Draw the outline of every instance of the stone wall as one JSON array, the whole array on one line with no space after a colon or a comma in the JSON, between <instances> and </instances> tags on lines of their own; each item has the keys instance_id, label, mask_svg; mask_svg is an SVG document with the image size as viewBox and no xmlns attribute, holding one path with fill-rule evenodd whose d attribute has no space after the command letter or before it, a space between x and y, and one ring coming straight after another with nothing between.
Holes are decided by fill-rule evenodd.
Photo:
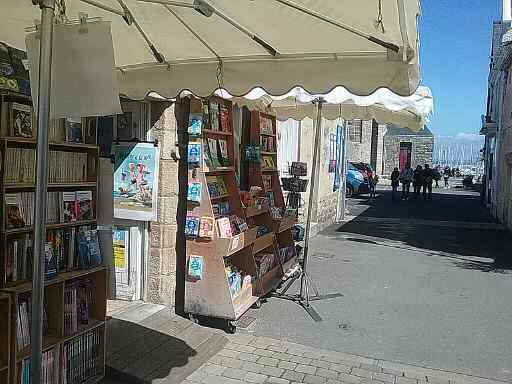
<instances>
[{"instance_id":1,"label":"stone wall","mask_svg":"<svg viewBox=\"0 0 512 384\"><path fill-rule=\"evenodd\" d=\"M151 223L150 232L150 252L148 265L147 278L148 282L146 300L150 302L169 305L174 305L176 276L176 262L175 243L177 227L176 222L176 211L178 199L178 181L177 177L178 165L176 158L176 133L177 125L174 113L174 106L168 103L151 102L151 137L159 141L160 151L159 191L157 221Z\"/></svg>"},{"instance_id":2,"label":"stone wall","mask_svg":"<svg viewBox=\"0 0 512 384\"><path fill-rule=\"evenodd\" d=\"M353 162L361 162L370 163L371 158L372 138L372 120L367 120L362 122L362 138L361 143L353 142L348 139L347 144L347 160Z\"/></svg>"},{"instance_id":3,"label":"stone wall","mask_svg":"<svg viewBox=\"0 0 512 384\"><path fill-rule=\"evenodd\" d=\"M395 166L399 168L400 143L412 143L412 150L411 165L414 169L418 165L428 164L432 165L433 155L434 138L430 136L400 135L396 136L386 134L384 138L384 165L382 174L389 177Z\"/></svg>"}]
</instances>

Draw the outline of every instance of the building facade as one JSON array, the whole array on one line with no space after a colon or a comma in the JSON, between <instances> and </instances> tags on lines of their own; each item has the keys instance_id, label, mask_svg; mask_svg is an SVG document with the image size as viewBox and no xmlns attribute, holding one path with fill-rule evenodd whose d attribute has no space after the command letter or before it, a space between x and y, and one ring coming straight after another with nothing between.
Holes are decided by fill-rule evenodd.
<instances>
[{"instance_id":1,"label":"building facade","mask_svg":"<svg viewBox=\"0 0 512 384\"><path fill-rule=\"evenodd\" d=\"M490 70L488 84L488 94L486 114L482 118L481 134L485 136L485 144L483 153L485 164L485 181L483 189L483 200L490 210L494 217L512 229L512 79L511 75L512 59L512 38L510 1L504 1L504 9L503 20L493 23L493 38L491 52Z\"/></svg>"},{"instance_id":2,"label":"building facade","mask_svg":"<svg viewBox=\"0 0 512 384\"><path fill-rule=\"evenodd\" d=\"M408 129L392 125L388 125L384 136L383 155L383 169L382 174L389 176L395 167L402 169L409 163L414 168L418 165L430 164L432 167L434 143L434 137L430 130L426 127L421 132L414 132Z\"/></svg>"}]
</instances>

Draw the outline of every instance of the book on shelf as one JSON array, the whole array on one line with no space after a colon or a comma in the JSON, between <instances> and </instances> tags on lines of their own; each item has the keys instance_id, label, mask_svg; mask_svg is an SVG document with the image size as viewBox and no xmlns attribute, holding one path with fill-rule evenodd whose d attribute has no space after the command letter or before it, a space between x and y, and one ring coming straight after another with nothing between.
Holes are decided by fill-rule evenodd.
<instances>
[{"instance_id":1,"label":"book on shelf","mask_svg":"<svg viewBox=\"0 0 512 384\"><path fill-rule=\"evenodd\" d=\"M30 234L26 234L21 236L13 238L9 238L5 241L7 246L5 255L6 275L6 280L9 282L13 282L31 279L32 275L32 264L33 260L32 247L32 239Z\"/></svg>"},{"instance_id":2,"label":"book on shelf","mask_svg":"<svg viewBox=\"0 0 512 384\"><path fill-rule=\"evenodd\" d=\"M27 295L25 296L20 296L18 300L16 311L16 332L17 350L20 351L31 344L31 295ZM46 299L43 304L43 325L42 323L43 336L48 334L48 321Z\"/></svg>"},{"instance_id":3,"label":"book on shelf","mask_svg":"<svg viewBox=\"0 0 512 384\"><path fill-rule=\"evenodd\" d=\"M93 198L91 189L86 191L76 191L76 203L77 207L76 210L77 216L78 221L83 221L92 220L94 215L93 214Z\"/></svg>"},{"instance_id":4,"label":"book on shelf","mask_svg":"<svg viewBox=\"0 0 512 384\"><path fill-rule=\"evenodd\" d=\"M201 143L193 142L192 142L188 144L188 159L187 159L189 164L199 164L201 161Z\"/></svg>"},{"instance_id":5,"label":"book on shelf","mask_svg":"<svg viewBox=\"0 0 512 384\"><path fill-rule=\"evenodd\" d=\"M199 233L199 237L204 238L213 238L214 234L215 220L213 217L206 216L202 216L200 220Z\"/></svg>"},{"instance_id":6,"label":"book on shelf","mask_svg":"<svg viewBox=\"0 0 512 384\"><path fill-rule=\"evenodd\" d=\"M90 322L90 310L94 303L94 286L91 279L82 279L66 284L64 292L64 334L69 337L79 331L80 326L88 325Z\"/></svg>"},{"instance_id":7,"label":"book on shelf","mask_svg":"<svg viewBox=\"0 0 512 384\"><path fill-rule=\"evenodd\" d=\"M202 112L202 128L207 129L211 128L210 127L210 119L209 106L209 102L206 100L201 100Z\"/></svg>"},{"instance_id":8,"label":"book on shelf","mask_svg":"<svg viewBox=\"0 0 512 384\"><path fill-rule=\"evenodd\" d=\"M274 133L273 128L273 123L272 119L266 116L262 115L260 115L260 131L262 134L271 135Z\"/></svg>"},{"instance_id":9,"label":"book on shelf","mask_svg":"<svg viewBox=\"0 0 512 384\"><path fill-rule=\"evenodd\" d=\"M22 199L21 197L22 193L11 193L5 194L5 198L6 224L6 228L9 229L17 228L21 228L26 226L22 211Z\"/></svg>"},{"instance_id":10,"label":"book on shelf","mask_svg":"<svg viewBox=\"0 0 512 384\"><path fill-rule=\"evenodd\" d=\"M61 205L60 218L60 222L64 223L73 222L77 221L79 216L76 195L75 191L71 192L67 191L62 192Z\"/></svg>"},{"instance_id":11,"label":"book on shelf","mask_svg":"<svg viewBox=\"0 0 512 384\"><path fill-rule=\"evenodd\" d=\"M82 123L81 119L66 118L64 122L65 126L66 136L66 141L72 143L83 143L83 130Z\"/></svg>"},{"instance_id":12,"label":"book on shelf","mask_svg":"<svg viewBox=\"0 0 512 384\"><path fill-rule=\"evenodd\" d=\"M260 145L261 143L261 150L265 152L273 152L275 151L274 144L274 137L268 136L261 136Z\"/></svg>"},{"instance_id":13,"label":"book on shelf","mask_svg":"<svg viewBox=\"0 0 512 384\"><path fill-rule=\"evenodd\" d=\"M188 185L188 192L187 197L188 201L190 201L196 203L200 203L201 201L202 184L199 182L190 182Z\"/></svg>"},{"instance_id":14,"label":"book on shelf","mask_svg":"<svg viewBox=\"0 0 512 384\"><path fill-rule=\"evenodd\" d=\"M4 174L4 183L34 183L35 179L35 172L36 170L35 165L36 153L34 149L26 148L14 148L8 147L5 152L5 163L3 168Z\"/></svg>"},{"instance_id":15,"label":"book on shelf","mask_svg":"<svg viewBox=\"0 0 512 384\"><path fill-rule=\"evenodd\" d=\"M228 194L227 186L226 185L223 177L221 176L207 176L206 179L209 193L211 198L214 198L226 195Z\"/></svg>"},{"instance_id":16,"label":"book on shelf","mask_svg":"<svg viewBox=\"0 0 512 384\"><path fill-rule=\"evenodd\" d=\"M41 384L59 384L59 358L60 354L58 345L48 350L44 351L43 350L41 364ZM18 366L18 380L17 384L31 384L31 358L24 358Z\"/></svg>"},{"instance_id":17,"label":"book on shelf","mask_svg":"<svg viewBox=\"0 0 512 384\"><path fill-rule=\"evenodd\" d=\"M0 132L1 136L7 136L25 138L34 138L35 134L35 126L33 118L32 106L15 102L3 102L0 109L1 113L0 118Z\"/></svg>"},{"instance_id":18,"label":"book on shelf","mask_svg":"<svg viewBox=\"0 0 512 384\"><path fill-rule=\"evenodd\" d=\"M275 168L275 164L274 160L272 156L262 156L262 158L263 164L265 168Z\"/></svg>"},{"instance_id":19,"label":"book on shelf","mask_svg":"<svg viewBox=\"0 0 512 384\"><path fill-rule=\"evenodd\" d=\"M232 232L231 223L229 217L221 217L216 220L217 224L218 231L219 237L224 238L231 238L232 236Z\"/></svg>"},{"instance_id":20,"label":"book on shelf","mask_svg":"<svg viewBox=\"0 0 512 384\"><path fill-rule=\"evenodd\" d=\"M220 115L220 130L224 132L231 132L230 114L228 106L223 103L219 103Z\"/></svg>"},{"instance_id":21,"label":"book on shelf","mask_svg":"<svg viewBox=\"0 0 512 384\"><path fill-rule=\"evenodd\" d=\"M61 183L84 182L88 181L87 179L88 161L88 154L83 152L49 151L49 158L48 179L49 183Z\"/></svg>"},{"instance_id":22,"label":"book on shelf","mask_svg":"<svg viewBox=\"0 0 512 384\"><path fill-rule=\"evenodd\" d=\"M220 167L221 166L221 162L219 161L219 157L218 144L216 139L212 138L207 138L208 146L208 158L206 161L207 166L214 168Z\"/></svg>"},{"instance_id":23,"label":"book on shelf","mask_svg":"<svg viewBox=\"0 0 512 384\"><path fill-rule=\"evenodd\" d=\"M185 225L185 235L188 237L198 237L199 235L200 222L200 218L196 216L191 215L187 215Z\"/></svg>"},{"instance_id":24,"label":"book on shelf","mask_svg":"<svg viewBox=\"0 0 512 384\"><path fill-rule=\"evenodd\" d=\"M93 229L85 229L81 228L78 233L78 261L79 267L84 269L93 267L101 265L103 261L100 249L98 237L97 230Z\"/></svg>"},{"instance_id":25,"label":"book on shelf","mask_svg":"<svg viewBox=\"0 0 512 384\"><path fill-rule=\"evenodd\" d=\"M267 191L266 194L267 200L268 198L268 202L270 206L271 207L275 207L275 196L273 191Z\"/></svg>"},{"instance_id":26,"label":"book on shelf","mask_svg":"<svg viewBox=\"0 0 512 384\"><path fill-rule=\"evenodd\" d=\"M214 131L219 131L220 125L219 107L219 103L214 100L210 101L209 109L210 119L210 129Z\"/></svg>"},{"instance_id":27,"label":"book on shelf","mask_svg":"<svg viewBox=\"0 0 512 384\"><path fill-rule=\"evenodd\" d=\"M255 254L256 270L256 274L258 278L260 278L270 271L272 268L274 264L275 259L274 254L270 253L263 253L263 252L256 255Z\"/></svg>"},{"instance_id":28,"label":"book on shelf","mask_svg":"<svg viewBox=\"0 0 512 384\"><path fill-rule=\"evenodd\" d=\"M273 190L272 189L272 177L271 175L263 174L262 177L263 187L265 191Z\"/></svg>"},{"instance_id":29,"label":"book on shelf","mask_svg":"<svg viewBox=\"0 0 512 384\"><path fill-rule=\"evenodd\" d=\"M55 278L57 275L57 267L58 249L54 250L52 242L45 242L44 252L45 264L45 279L49 280Z\"/></svg>"},{"instance_id":30,"label":"book on shelf","mask_svg":"<svg viewBox=\"0 0 512 384\"><path fill-rule=\"evenodd\" d=\"M227 146L227 141L223 139L218 139L217 142L219 149L218 153L219 157L219 161L220 165L224 167L228 167L230 165L229 162Z\"/></svg>"},{"instance_id":31,"label":"book on shelf","mask_svg":"<svg viewBox=\"0 0 512 384\"><path fill-rule=\"evenodd\" d=\"M86 118L82 118L83 129L84 141L86 144L95 145L97 144L97 136L98 118L96 117L84 117Z\"/></svg>"},{"instance_id":32,"label":"book on shelf","mask_svg":"<svg viewBox=\"0 0 512 384\"><path fill-rule=\"evenodd\" d=\"M66 132L65 128L64 119L51 119L49 123L49 129L48 138L49 142L61 143L66 141Z\"/></svg>"},{"instance_id":33,"label":"book on shelf","mask_svg":"<svg viewBox=\"0 0 512 384\"><path fill-rule=\"evenodd\" d=\"M190 109L188 127L188 133L192 135L200 135L202 131L203 125L203 109L201 100L195 99L190 100Z\"/></svg>"},{"instance_id":34,"label":"book on shelf","mask_svg":"<svg viewBox=\"0 0 512 384\"><path fill-rule=\"evenodd\" d=\"M229 201L222 201L212 204L212 209L215 217L221 216L225 216L230 215L231 211L231 209Z\"/></svg>"},{"instance_id":35,"label":"book on shelf","mask_svg":"<svg viewBox=\"0 0 512 384\"><path fill-rule=\"evenodd\" d=\"M86 382L90 379L102 375L104 370L103 361L103 327L97 327L78 336L63 344L62 349L61 368L62 384L80 384Z\"/></svg>"},{"instance_id":36,"label":"book on shelf","mask_svg":"<svg viewBox=\"0 0 512 384\"><path fill-rule=\"evenodd\" d=\"M188 265L188 269L187 273L189 277L195 280L201 280L203 276L203 256L197 255L191 255L189 256Z\"/></svg>"}]
</instances>

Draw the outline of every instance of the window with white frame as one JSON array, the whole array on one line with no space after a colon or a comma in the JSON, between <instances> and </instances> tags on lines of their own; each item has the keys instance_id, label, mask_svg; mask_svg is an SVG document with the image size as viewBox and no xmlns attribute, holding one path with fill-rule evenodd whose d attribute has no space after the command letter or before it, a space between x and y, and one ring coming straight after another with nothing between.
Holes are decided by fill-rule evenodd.
<instances>
[{"instance_id":1,"label":"window with white frame","mask_svg":"<svg viewBox=\"0 0 512 384\"><path fill-rule=\"evenodd\" d=\"M362 141L362 120L358 119L357 119L347 122L348 136L350 142L359 143L363 142Z\"/></svg>"}]
</instances>

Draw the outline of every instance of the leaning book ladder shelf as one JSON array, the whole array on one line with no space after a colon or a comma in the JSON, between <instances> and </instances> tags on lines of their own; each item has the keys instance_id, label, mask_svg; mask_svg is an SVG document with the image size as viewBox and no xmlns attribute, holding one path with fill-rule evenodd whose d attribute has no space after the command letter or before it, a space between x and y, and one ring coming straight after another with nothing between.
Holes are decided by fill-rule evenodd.
<instances>
[{"instance_id":1,"label":"leaning book ladder shelf","mask_svg":"<svg viewBox=\"0 0 512 384\"><path fill-rule=\"evenodd\" d=\"M269 201L269 210L280 211L279 216L272 215L274 220L273 229L276 235L279 259L285 272L297 264L297 259L295 249L295 243L293 238L292 229L296 222L295 218L283 215L286 208L279 176L279 171L277 167L277 125L275 116L258 111L251 111L251 120L250 135L251 145L259 146L261 158L260 162L251 162L249 169L249 184L261 187L264 191Z\"/></svg>"},{"instance_id":2,"label":"leaning book ladder shelf","mask_svg":"<svg viewBox=\"0 0 512 384\"><path fill-rule=\"evenodd\" d=\"M66 378L68 384L99 381L104 375L106 298L106 286L107 272L103 265L85 269L79 255L78 236L80 229L96 229L96 212L98 160L99 150L96 141L96 119L88 118L87 134L83 125L78 124L73 129L75 142L66 141L66 127L63 121L54 121L50 129L47 209L47 241L55 245L54 263L48 268L52 271L45 282L45 313L43 343L43 365L53 374L47 376L45 383L56 384ZM20 138L12 128L12 113L6 113L13 103L25 105L30 113L31 101L28 96L12 93L1 93L0 146L0 193L2 200L0 207L0 290L10 298L10 322L0 322L0 335L10 334L8 353L9 368L7 376L0 374L0 383L24 383L29 371L30 344L31 274L33 257L31 253L34 227L32 220L34 213L36 129ZM89 286L88 296L77 296L78 287ZM0 366L3 357L0 351ZM71 205L65 206L65 199Z\"/></svg>"}]
</instances>

